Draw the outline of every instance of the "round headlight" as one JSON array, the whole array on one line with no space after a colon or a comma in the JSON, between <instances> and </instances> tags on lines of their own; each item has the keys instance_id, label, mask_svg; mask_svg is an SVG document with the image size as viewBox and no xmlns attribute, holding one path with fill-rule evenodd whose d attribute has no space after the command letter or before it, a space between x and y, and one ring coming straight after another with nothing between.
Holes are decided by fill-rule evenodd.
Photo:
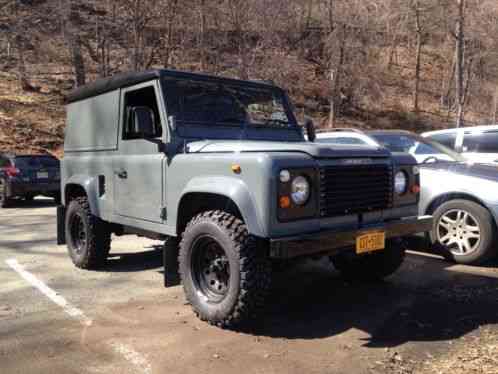
<instances>
[{"instance_id":1,"label":"round headlight","mask_svg":"<svg viewBox=\"0 0 498 374\"><path fill-rule=\"evenodd\" d=\"M306 178L302 176L298 176L293 179L291 186L291 198L293 202L297 205L304 205L308 201L310 194L310 186Z\"/></svg>"},{"instance_id":2,"label":"round headlight","mask_svg":"<svg viewBox=\"0 0 498 374\"><path fill-rule=\"evenodd\" d=\"M406 174L404 171L400 171L396 173L395 177L394 186L395 192L399 195L403 194L406 192L408 185L408 179Z\"/></svg>"}]
</instances>

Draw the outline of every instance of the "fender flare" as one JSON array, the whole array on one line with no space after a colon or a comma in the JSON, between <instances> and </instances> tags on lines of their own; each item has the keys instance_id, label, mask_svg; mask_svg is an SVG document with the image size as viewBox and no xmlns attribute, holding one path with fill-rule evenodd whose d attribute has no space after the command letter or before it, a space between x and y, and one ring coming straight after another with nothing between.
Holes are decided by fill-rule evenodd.
<instances>
[{"instance_id":1,"label":"fender flare","mask_svg":"<svg viewBox=\"0 0 498 374\"><path fill-rule=\"evenodd\" d=\"M91 177L87 175L75 174L68 179L64 184L64 192L63 196L65 205L67 204L66 197L66 193L67 187L72 185L82 187L85 191L90 207L91 213L96 216L100 218L100 209L98 201L98 182L95 177Z\"/></svg>"},{"instance_id":2,"label":"fender flare","mask_svg":"<svg viewBox=\"0 0 498 374\"><path fill-rule=\"evenodd\" d=\"M232 200L238 208L247 227L249 232L255 236L266 237L267 234L264 228L265 226L261 220L257 211L255 202L249 189L243 181L237 178L220 176L218 177L194 177L189 181L181 193L175 210L176 214L173 224L175 228L178 220L178 209L183 199L187 194L194 193L204 193L220 195L228 198Z\"/></svg>"}]
</instances>

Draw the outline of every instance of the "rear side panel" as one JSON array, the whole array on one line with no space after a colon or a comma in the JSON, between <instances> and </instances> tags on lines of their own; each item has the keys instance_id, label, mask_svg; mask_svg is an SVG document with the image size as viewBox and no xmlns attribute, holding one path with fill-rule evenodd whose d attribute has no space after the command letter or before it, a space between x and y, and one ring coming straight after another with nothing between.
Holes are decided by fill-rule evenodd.
<instances>
[{"instance_id":1,"label":"rear side panel","mask_svg":"<svg viewBox=\"0 0 498 374\"><path fill-rule=\"evenodd\" d=\"M67 106L67 124L65 142L65 152L115 150L117 149L119 110L119 89L111 92L95 97L72 103Z\"/></svg>"}]
</instances>

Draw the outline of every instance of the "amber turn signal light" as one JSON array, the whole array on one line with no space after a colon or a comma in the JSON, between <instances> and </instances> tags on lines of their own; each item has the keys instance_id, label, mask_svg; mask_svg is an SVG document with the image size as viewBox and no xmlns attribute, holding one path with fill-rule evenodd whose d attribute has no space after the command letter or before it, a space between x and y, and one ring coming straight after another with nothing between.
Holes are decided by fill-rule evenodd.
<instances>
[{"instance_id":1,"label":"amber turn signal light","mask_svg":"<svg viewBox=\"0 0 498 374\"><path fill-rule=\"evenodd\" d=\"M287 209L285 208L289 208L291 204L290 199L288 196L281 196L279 200L279 201L280 208Z\"/></svg>"},{"instance_id":2,"label":"amber turn signal light","mask_svg":"<svg viewBox=\"0 0 498 374\"><path fill-rule=\"evenodd\" d=\"M421 189L419 185L413 185L411 189L411 191L414 195L415 194L421 193L420 192Z\"/></svg>"},{"instance_id":3,"label":"amber turn signal light","mask_svg":"<svg viewBox=\"0 0 498 374\"><path fill-rule=\"evenodd\" d=\"M241 172L241 166L238 164L233 164L231 167L232 171L237 174L240 174Z\"/></svg>"}]
</instances>

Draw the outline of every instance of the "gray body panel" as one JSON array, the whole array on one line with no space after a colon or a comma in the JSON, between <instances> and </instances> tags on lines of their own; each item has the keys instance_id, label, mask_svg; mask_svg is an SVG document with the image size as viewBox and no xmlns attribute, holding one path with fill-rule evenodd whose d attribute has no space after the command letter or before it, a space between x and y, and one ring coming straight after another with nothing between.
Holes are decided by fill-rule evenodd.
<instances>
[{"instance_id":1,"label":"gray body panel","mask_svg":"<svg viewBox=\"0 0 498 374\"><path fill-rule=\"evenodd\" d=\"M228 140L210 139L209 126L196 127L195 137L181 137L181 129L172 129L167 116L167 111L160 82L155 80L109 91L97 96L74 101L68 107L68 128L66 132L66 152L62 164L62 187L63 205L67 205L66 194L70 187L79 186L84 189L89 199L92 213L106 221L165 235L177 236L182 202L199 193L225 196L233 202L240 212L251 234L263 238L276 239L295 235L316 233L326 230L354 230L361 226L417 215L418 206L412 199L407 205L398 204L392 209L324 218L317 211L315 217L281 223L277 218L278 176L281 169L308 168L317 171L322 166L331 166L343 159L368 159L375 163L393 163L391 155L385 148L370 146L330 146L306 142L300 129L285 130L275 129L267 140ZM141 139L123 140L123 103L126 92L144 87L154 87L157 99L162 135L156 139ZM234 164L240 165L241 171L237 174L231 169ZM101 129L106 133L103 140L98 140ZM290 132L294 134L291 141L285 141ZM95 143L93 149L87 145L93 138ZM415 160L409 159L407 164L412 165ZM90 129L87 135L84 127Z\"/></svg>"}]
</instances>

